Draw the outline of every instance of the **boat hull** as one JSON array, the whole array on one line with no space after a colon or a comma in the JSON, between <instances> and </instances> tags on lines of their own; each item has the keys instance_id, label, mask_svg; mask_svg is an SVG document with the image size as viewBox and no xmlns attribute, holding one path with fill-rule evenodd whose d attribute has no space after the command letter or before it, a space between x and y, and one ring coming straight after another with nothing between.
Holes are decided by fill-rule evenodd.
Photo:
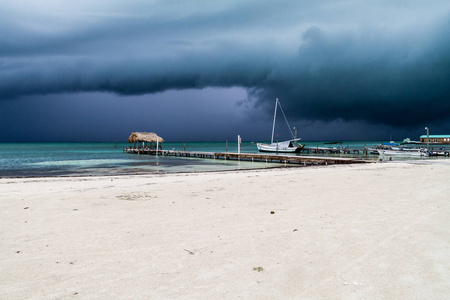
<instances>
[{"instance_id":1,"label":"boat hull","mask_svg":"<svg viewBox=\"0 0 450 300\"><path fill-rule=\"evenodd\" d=\"M378 150L382 155L391 156L395 156L414 157L429 156L429 154L427 151L421 150L407 151L409 150Z\"/></svg>"},{"instance_id":2,"label":"boat hull","mask_svg":"<svg viewBox=\"0 0 450 300\"><path fill-rule=\"evenodd\" d=\"M302 147L303 146L293 147L285 147L281 146L277 147L276 144L262 144L258 143L257 146L257 147L260 152L264 152L287 153L294 153L299 152Z\"/></svg>"}]
</instances>

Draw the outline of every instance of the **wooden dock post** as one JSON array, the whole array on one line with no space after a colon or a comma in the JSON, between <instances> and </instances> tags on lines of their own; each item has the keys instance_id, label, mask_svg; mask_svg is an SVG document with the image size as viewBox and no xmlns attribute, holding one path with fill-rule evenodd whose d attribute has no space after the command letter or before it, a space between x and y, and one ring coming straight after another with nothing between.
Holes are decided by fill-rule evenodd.
<instances>
[{"instance_id":1,"label":"wooden dock post","mask_svg":"<svg viewBox=\"0 0 450 300\"><path fill-rule=\"evenodd\" d=\"M238 153L240 156L241 148L241 138L239 134L238 136Z\"/></svg>"}]
</instances>

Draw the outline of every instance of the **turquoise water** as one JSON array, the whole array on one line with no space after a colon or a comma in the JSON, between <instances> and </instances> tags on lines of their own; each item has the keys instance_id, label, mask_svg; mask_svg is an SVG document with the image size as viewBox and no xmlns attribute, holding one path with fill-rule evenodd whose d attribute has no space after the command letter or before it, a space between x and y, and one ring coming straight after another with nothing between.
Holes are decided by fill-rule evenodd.
<instances>
[{"instance_id":1,"label":"turquoise water","mask_svg":"<svg viewBox=\"0 0 450 300\"><path fill-rule=\"evenodd\" d=\"M234 170L241 169L265 168L285 165L270 163L260 163L190 158L168 157L145 155L138 155L123 153L123 149L130 145L126 143L2 143L0 147L0 177L23 177L81 175L107 175L161 173ZM237 142L201 142L197 143L169 142L163 144L163 149L170 150L202 151L209 152L237 152ZM379 141L371 142L344 142L343 146L352 149L361 149L365 146L378 145ZM243 142L241 146L241 153L258 153L255 143ZM325 145L321 142L308 142L304 144L309 147L322 146L334 147L332 145ZM348 157L355 155L343 154L333 154L337 156ZM369 159L377 159L377 156L364 156Z\"/></svg>"},{"instance_id":2,"label":"turquoise water","mask_svg":"<svg viewBox=\"0 0 450 300\"><path fill-rule=\"evenodd\" d=\"M274 164L189 158L155 156L149 155L138 155L123 153L123 149L130 145L126 143L10 143L0 144L0 177L22 177L80 175L110 175L183 172L232 170L274 167ZM169 149L195 151L226 152L226 143L164 143L163 149ZM254 145L245 142L242 146L242 151L250 152ZM237 144L230 143L229 152L237 152Z\"/></svg>"}]
</instances>

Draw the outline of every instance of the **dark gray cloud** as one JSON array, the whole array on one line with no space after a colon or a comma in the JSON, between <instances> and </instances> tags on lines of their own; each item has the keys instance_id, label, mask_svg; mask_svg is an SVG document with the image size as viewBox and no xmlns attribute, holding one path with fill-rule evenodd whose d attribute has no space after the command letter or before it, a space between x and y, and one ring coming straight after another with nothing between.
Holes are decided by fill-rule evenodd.
<instances>
[{"instance_id":1,"label":"dark gray cloud","mask_svg":"<svg viewBox=\"0 0 450 300\"><path fill-rule=\"evenodd\" d=\"M75 4L63 4L51 1L38 5L24 5L11 0L0 3L0 98L5 101L41 95L106 92L124 96L152 94L172 90L240 87L247 90L247 105L269 112L275 98L280 98L290 119L298 122L317 123L379 124L407 130L426 124L448 124L450 111L450 4L446 1L376 1L347 1L339 3L332 1L229 1L219 4L202 0L195 5L180 1L128 2L124 4L115 0L104 4L79 1Z\"/></svg>"}]
</instances>

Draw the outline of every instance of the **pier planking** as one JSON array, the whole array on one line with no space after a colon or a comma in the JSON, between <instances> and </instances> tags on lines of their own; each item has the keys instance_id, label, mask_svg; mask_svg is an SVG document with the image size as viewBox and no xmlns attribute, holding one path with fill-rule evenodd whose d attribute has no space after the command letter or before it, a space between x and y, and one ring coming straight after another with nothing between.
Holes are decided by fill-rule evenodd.
<instances>
[{"instance_id":1,"label":"pier planking","mask_svg":"<svg viewBox=\"0 0 450 300\"><path fill-rule=\"evenodd\" d=\"M214 152L188 151L145 149L127 148L122 151L126 153L151 155L172 156L191 158L214 159L233 160L237 160L257 162L277 163L307 165L324 165L343 164L366 163L371 161L355 158L329 157L296 156L292 155L259 154L251 153Z\"/></svg>"}]
</instances>

